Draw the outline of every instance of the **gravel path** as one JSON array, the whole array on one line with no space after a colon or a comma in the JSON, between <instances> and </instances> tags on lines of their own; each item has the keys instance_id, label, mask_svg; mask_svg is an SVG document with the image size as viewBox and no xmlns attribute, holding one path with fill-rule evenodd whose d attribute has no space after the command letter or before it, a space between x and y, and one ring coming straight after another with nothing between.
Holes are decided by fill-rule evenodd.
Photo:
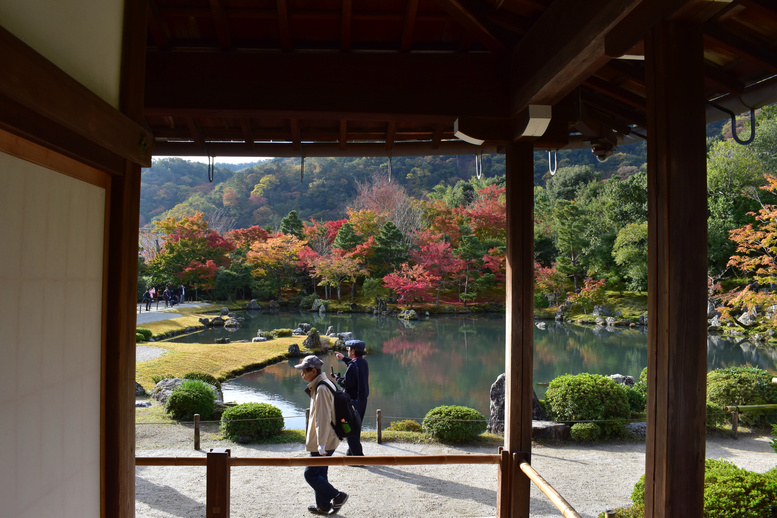
<instances>
[{"instance_id":1,"label":"gravel path","mask_svg":"<svg viewBox=\"0 0 777 518\"><path fill-rule=\"evenodd\" d=\"M334 486L348 493L351 498L338 515L344 518L357 517L494 517L496 512L497 467L492 465L449 465L445 466L400 466L330 467L330 480ZM606 509L629 504L632 487L644 471L644 443L629 442L584 446L574 444L537 446L533 448L533 466L583 517L594 518ZM308 517L307 506L313 503L313 494L303 477L302 468L270 467L237 467L232 469L230 513L233 518L264 517ZM205 467L137 467L136 472L136 518L204 517L205 489ZM748 470L763 472L777 466L777 454L770 448L768 436L744 436L737 440L724 437L708 438L707 457L727 459ZM137 456L203 456L211 447L229 447L233 456L307 457L301 444L285 445L237 445L209 441L206 435L200 452L189 449L144 449L140 444ZM421 455L475 453L496 453L493 448L462 448L440 445L366 442L364 446L366 455ZM540 518L558 518L561 514L532 484L530 516ZM341 445L337 454L343 454L345 446ZM184 431L191 442L190 430Z\"/></svg>"}]
</instances>

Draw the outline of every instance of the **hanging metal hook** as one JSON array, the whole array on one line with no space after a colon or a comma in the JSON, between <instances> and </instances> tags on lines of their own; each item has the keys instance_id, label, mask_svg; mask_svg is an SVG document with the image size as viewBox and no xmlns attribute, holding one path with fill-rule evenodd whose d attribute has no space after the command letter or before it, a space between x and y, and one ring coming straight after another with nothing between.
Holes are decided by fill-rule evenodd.
<instances>
[{"instance_id":1,"label":"hanging metal hook","mask_svg":"<svg viewBox=\"0 0 777 518\"><path fill-rule=\"evenodd\" d=\"M392 161L393 163L391 150L389 150L387 154L388 156L388 182L391 183L392 171Z\"/></svg>"},{"instance_id":2,"label":"hanging metal hook","mask_svg":"<svg viewBox=\"0 0 777 518\"><path fill-rule=\"evenodd\" d=\"M476 177L478 180L481 179L482 173L482 148L478 148L478 149L475 155L475 167Z\"/></svg>"},{"instance_id":3,"label":"hanging metal hook","mask_svg":"<svg viewBox=\"0 0 777 518\"><path fill-rule=\"evenodd\" d=\"M556 174L558 166L558 161L557 156L558 150L554 150L552 153L553 153L554 165L552 169L551 167L551 151L548 151L548 164L549 172L552 176Z\"/></svg>"},{"instance_id":4,"label":"hanging metal hook","mask_svg":"<svg viewBox=\"0 0 777 518\"><path fill-rule=\"evenodd\" d=\"M732 111L724 107L707 100L707 104L717 109L726 113L731 117L732 131L732 136L736 142L742 145L746 145L750 143L754 140L756 127L755 120L755 113L753 108L750 108L750 127L751 129L749 138L745 140L740 139L737 133L736 114Z\"/></svg>"},{"instance_id":5,"label":"hanging metal hook","mask_svg":"<svg viewBox=\"0 0 777 518\"><path fill-rule=\"evenodd\" d=\"M214 178L215 164L215 156L212 156L208 155L208 179L210 183L213 183Z\"/></svg>"},{"instance_id":6,"label":"hanging metal hook","mask_svg":"<svg viewBox=\"0 0 777 518\"><path fill-rule=\"evenodd\" d=\"M303 183L304 179L304 172L305 158L303 153L301 151L300 156L300 182Z\"/></svg>"}]
</instances>

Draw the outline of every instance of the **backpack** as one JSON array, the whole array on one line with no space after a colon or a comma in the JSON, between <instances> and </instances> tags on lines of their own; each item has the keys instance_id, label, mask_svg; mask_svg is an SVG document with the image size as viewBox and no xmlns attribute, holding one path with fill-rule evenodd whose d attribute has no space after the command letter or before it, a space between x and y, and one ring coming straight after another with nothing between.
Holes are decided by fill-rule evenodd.
<instances>
[{"instance_id":1,"label":"backpack","mask_svg":"<svg viewBox=\"0 0 777 518\"><path fill-rule=\"evenodd\" d=\"M353 408L350 397L347 392L335 389L328 383L322 381L315 388L323 384L331 391L333 395L335 414L334 418L335 422L331 424L338 438L342 440L347 437L359 436L361 427L361 420L359 415Z\"/></svg>"}]
</instances>

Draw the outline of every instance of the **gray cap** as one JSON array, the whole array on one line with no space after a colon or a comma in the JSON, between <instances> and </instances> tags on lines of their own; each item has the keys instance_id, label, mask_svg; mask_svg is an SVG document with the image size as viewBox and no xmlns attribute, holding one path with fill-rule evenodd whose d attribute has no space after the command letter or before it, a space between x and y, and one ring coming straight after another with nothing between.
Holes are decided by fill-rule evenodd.
<instances>
[{"instance_id":1,"label":"gray cap","mask_svg":"<svg viewBox=\"0 0 777 518\"><path fill-rule=\"evenodd\" d=\"M313 368L320 369L323 365L324 362L321 359L314 355L309 355L302 359L300 363L294 366L297 369Z\"/></svg>"}]
</instances>

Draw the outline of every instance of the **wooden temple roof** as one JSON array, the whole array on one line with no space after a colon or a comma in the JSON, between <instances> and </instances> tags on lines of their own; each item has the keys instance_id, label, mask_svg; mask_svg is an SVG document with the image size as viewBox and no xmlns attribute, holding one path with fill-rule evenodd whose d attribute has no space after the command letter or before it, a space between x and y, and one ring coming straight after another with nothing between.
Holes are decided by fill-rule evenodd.
<instances>
[{"instance_id":1,"label":"wooden temple roof","mask_svg":"<svg viewBox=\"0 0 777 518\"><path fill-rule=\"evenodd\" d=\"M615 0L595 2L559 0L149 0L144 120L155 137L155 155L204 156L305 156L435 154L499 150L504 141L530 139L538 150L626 143L646 136L646 89L643 42L649 26L663 18L702 24L704 34L705 100L739 113L777 101L777 4L770 0ZM709 105L708 122L730 116Z\"/></svg>"}]
</instances>

